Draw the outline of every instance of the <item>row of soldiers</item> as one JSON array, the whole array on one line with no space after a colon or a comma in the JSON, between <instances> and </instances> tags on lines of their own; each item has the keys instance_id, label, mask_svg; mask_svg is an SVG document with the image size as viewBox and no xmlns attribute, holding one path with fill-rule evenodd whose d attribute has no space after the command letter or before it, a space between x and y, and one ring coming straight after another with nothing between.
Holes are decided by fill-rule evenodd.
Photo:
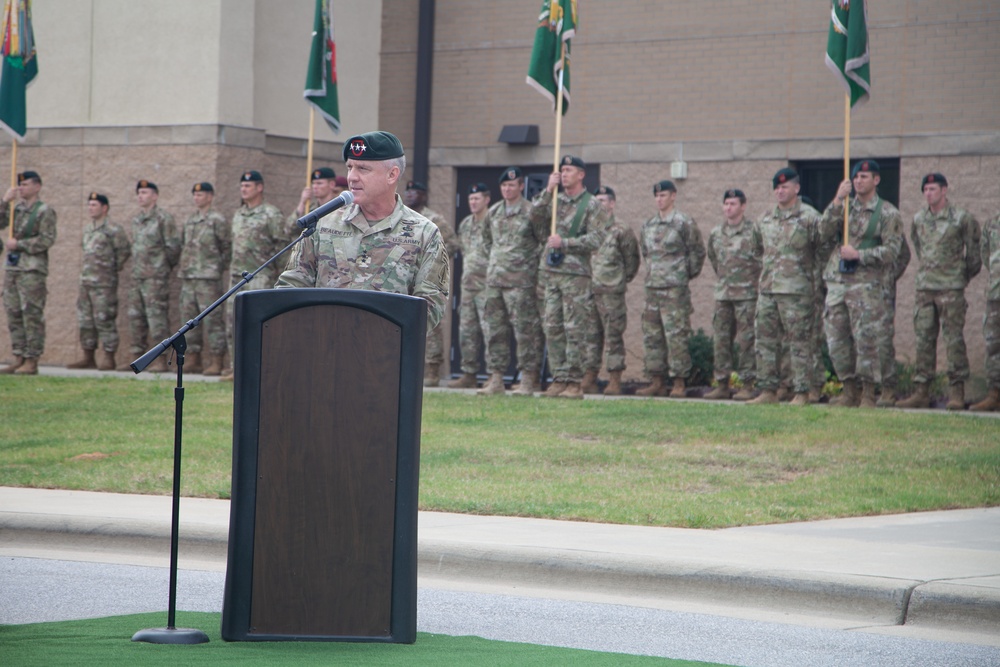
<instances>
[{"instance_id":1,"label":"row of soldiers","mask_svg":"<svg viewBox=\"0 0 1000 667\"><path fill-rule=\"evenodd\" d=\"M603 356L610 379L604 394L620 394L625 360L623 338L626 323L625 290L638 271L640 255L647 265L642 323L645 372L651 383L637 395L684 397L692 363L689 351L691 306L690 284L708 258L717 276L713 322L716 387L704 397L775 404L786 394L797 405L819 402L826 378L820 350L824 341L844 390L835 402L846 407L889 407L896 404L897 374L894 341L896 283L912 258L899 211L877 195L881 169L875 160L859 161L822 214L801 198L798 173L786 167L772 177L775 207L756 222L745 217L747 198L739 188L725 191L722 198L723 223L713 229L706 245L693 218L676 209L677 187L667 179L652 186L658 212L643 224L639 237L614 218L614 189L603 185L592 194L582 187L586 166L578 157L566 156L544 190L530 203L522 198L523 178L519 168L506 168L499 178L502 201L491 205L489 186L477 182L467 193L471 214L458 225L464 261L459 333L462 374L448 386L474 388L483 341L489 379L478 394L504 393L503 373L509 360L508 340L513 329L521 381L514 394L538 392L543 340L547 343L553 382L542 395L575 398L598 391L597 378ZM963 335L966 308L965 287L985 264L990 276L984 325L989 393L973 410L1000 410L1000 215L981 229L974 217L947 200L947 178L935 172L922 179L921 189L927 204L914 217L911 238L918 262L916 306L913 319L917 342L915 391L900 407L928 407L929 386L935 375L939 329L947 349L948 409L964 409L969 366ZM436 385L439 368L428 362L425 384ZM557 207L555 229L548 228L554 199Z\"/></svg>"}]
</instances>

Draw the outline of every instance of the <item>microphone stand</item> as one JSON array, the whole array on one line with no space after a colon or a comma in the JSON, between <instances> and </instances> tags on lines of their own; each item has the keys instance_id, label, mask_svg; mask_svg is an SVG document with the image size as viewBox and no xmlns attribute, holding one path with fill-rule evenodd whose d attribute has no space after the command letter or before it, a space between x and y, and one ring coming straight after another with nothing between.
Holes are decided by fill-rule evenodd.
<instances>
[{"instance_id":1,"label":"microphone stand","mask_svg":"<svg viewBox=\"0 0 1000 667\"><path fill-rule=\"evenodd\" d=\"M308 214L298 221L304 227L299 236L252 272L243 272L241 280L202 312L184 324L175 334L161 342L130 364L135 374L140 373L161 354L168 349L173 349L176 355L177 381L174 393L175 403L174 452L169 579L168 610L167 627L140 630L133 635L132 641L160 644L197 644L209 642L209 638L202 630L175 627L180 490L181 456L184 389L183 384L184 355L187 348L185 334L199 325L204 318L249 282L260 272L301 241L314 233L318 219L315 215Z\"/></svg>"}]
</instances>

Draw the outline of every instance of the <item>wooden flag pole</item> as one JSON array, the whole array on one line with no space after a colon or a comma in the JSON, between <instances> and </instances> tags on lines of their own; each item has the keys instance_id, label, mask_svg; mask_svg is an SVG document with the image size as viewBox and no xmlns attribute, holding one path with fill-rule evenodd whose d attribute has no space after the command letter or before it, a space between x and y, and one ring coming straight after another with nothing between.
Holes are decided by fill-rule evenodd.
<instances>
[{"instance_id":1,"label":"wooden flag pole","mask_svg":"<svg viewBox=\"0 0 1000 667\"><path fill-rule=\"evenodd\" d=\"M565 43L563 41L560 60L560 70L558 84L556 111L555 145L554 154L554 165L553 172L559 172L559 165L561 145L561 127L563 96L563 77L565 69ZM552 210L550 228L550 234L555 236L556 232L557 221L558 187L552 198Z\"/></svg>"},{"instance_id":2,"label":"wooden flag pole","mask_svg":"<svg viewBox=\"0 0 1000 667\"><path fill-rule=\"evenodd\" d=\"M311 187L311 176L313 168L313 151L314 139L315 117L315 107L310 104L310 116L307 149L307 164L306 187ZM311 208L311 200L307 200L304 206L304 214L309 212Z\"/></svg>"},{"instance_id":3,"label":"wooden flag pole","mask_svg":"<svg viewBox=\"0 0 1000 667\"><path fill-rule=\"evenodd\" d=\"M17 187L17 159L18 141L14 138L12 145L11 188ZM14 216L16 205L16 199L10 202L9 208L8 231L8 239L12 239L14 232Z\"/></svg>"},{"instance_id":4,"label":"wooden flag pole","mask_svg":"<svg viewBox=\"0 0 1000 667\"><path fill-rule=\"evenodd\" d=\"M845 180L850 178L850 131L851 109L851 97L849 93L845 95L845 124L844 147L844 176ZM849 196L844 198L843 245L849 245L849 209L850 203Z\"/></svg>"}]
</instances>

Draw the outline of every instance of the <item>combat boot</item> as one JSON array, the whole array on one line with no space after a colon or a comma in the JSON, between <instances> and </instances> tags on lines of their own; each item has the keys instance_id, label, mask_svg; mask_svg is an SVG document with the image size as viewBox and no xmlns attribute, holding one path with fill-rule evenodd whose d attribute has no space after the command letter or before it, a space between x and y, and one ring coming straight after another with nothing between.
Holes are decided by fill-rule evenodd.
<instances>
[{"instance_id":1,"label":"combat boot","mask_svg":"<svg viewBox=\"0 0 1000 667\"><path fill-rule=\"evenodd\" d=\"M163 355L159 355L146 369L147 371L157 373L164 373L168 371L167 363L166 359Z\"/></svg>"},{"instance_id":2,"label":"combat boot","mask_svg":"<svg viewBox=\"0 0 1000 667\"><path fill-rule=\"evenodd\" d=\"M890 387L883 385L882 389L876 404L877 408L890 408L896 406L895 393L895 387Z\"/></svg>"},{"instance_id":3,"label":"combat boot","mask_svg":"<svg viewBox=\"0 0 1000 667\"><path fill-rule=\"evenodd\" d=\"M38 375L38 358L29 358L25 357L22 365L14 371L14 374L21 375Z\"/></svg>"},{"instance_id":4,"label":"combat boot","mask_svg":"<svg viewBox=\"0 0 1000 667\"><path fill-rule=\"evenodd\" d=\"M703 396L704 399L713 400L721 400L730 398L730 392L728 384L728 378L717 380L717 386Z\"/></svg>"},{"instance_id":5,"label":"combat boot","mask_svg":"<svg viewBox=\"0 0 1000 667\"><path fill-rule=\"evenodd\" d=\"M581 384L581 389L584 394L598 394L599 392L597 381L597 371L586 371Z\"/></svg>"},{"instance_id":6,"label":"combat boot","mask_svg":"<svg viewBox=\"0 0 1000 667\"><path fill-rule=\"evenodd\" d=\"M783 385L778 388L776 395L779 402L785 402L789 400L793 397L793 393L789 387Z\"/></svg>"},{"instance_id":7,"label":"combat boot","mask_svg":"<svg viewBox=\"0 0 1000 667\"><path fill-rule=\"evenodd\" d=\"M1000 387L995 386L990 389L986 398L970 407L970 411L982 412L997 411L1000 407Z\"/></svg>"},{"instance_id":8,"label":"combat boot","mask_svg":"<svg viewBox=\"0 0 1000 667\"><path fill-rule=\"evenodd\" d=\"M604 391L604 395L616 396L622 394L621 381L622 371L618 370L616 371L609 371L609 382Z\"/></svg>"},{"instance_id":9,"label":"combat boot","mask_svg":"<svg viewBox=\"0 0 1000 667\"><path fill-rule=\"evenodd\" d=\"M929 388L927 383L917 383L913 394L908 398L896 403L897 407L904 408L928 408L930 405Z\"/></svg>"},{"instance_id":10,"label":"combat boot","mask_svg":"<svg viewBox=\"0 0 1000 667\"><path fill-rule=\"evenodd\" d=\"M190 373L195 374L201 374L203 371L201 352L191 352L186 355L185 362L185 370Z\"/></svg>"},{"instance_id":11,"label":"combat boot","mask_svg":"<svg viewBox=\"0 0 1000 667\"><path fill-rule=\"evenodd\" d=\"M760 395L753 399L748 401L748 404L762 405L765 404L777 404L779 401L775 390L764 389Z\"/></svg>"},{"instance_id":12,"label":"combat boot","mask_svg":"<svg viewBox=\"0 0 1000 667\"><path fill-rule=\"evenodd\" d=\"M686 391L685 378L678 377L673 380L673 386L669 394L670 398L686 398Z\"/></svg>"},{"instance_id":13,"label":"combat boot","mask_svg":"<svg viewBox=\"0 0 1000 667\"><path fill-rule=\"evenodd\" d=\"M219 376L222 371L222 355L216 355L214 354L210 356L210 364L203 370L202 374L205 376Z\"/></svg>"},{"instance_id":14,"label":"combat boot","mask_svg":"<svg viewBox=\"0 0 1000 667\"><path fill-rule=\"evenodd\" d=\"M584 399L584 394L581 383L569 382L563 392L559 394L558 398L577 399Z\"/></svg>"},{"instance_id":15,"label":"combat boot","mask_svg":"<svg viewBox=\"0 0 1000 667\"><path fill-rule=\"evenodd\" d=\"M959 382L951 385L949 395L949 399L946 405L946 409L950 411L958 411L965 410L964 383ZM21 372L20 370L16 372Z\"/></svg>"},{"instance_id":16,"label":"combat boot","mask_svg":"<svg viewBox=\"0 0 1000 667\"><path fill-rule=\"evenodd\" d=\"M439 386L440 380L440 365L436 363L431 363L426 365L424 374L423 383L423 387L435 387Z\"/></svg>"},{"instance_id":17,"label":"combat boot","mask_svg":"<svg viewBox=\"0 0 1000 667\"><path fill-rule=\"evenodd\" d=\"M97 366L98 370L103 371L113 371L115 368L115 353L101 350L99 355L100 359Z\"/></svg>"},{"instance_id":18,"label":"combat boot","mask_svg":"<svg viewBox=\"0 0 1000 667\"><path fill-rule=\"evenodd\" d=\"M482 388L477 391L477 395L487 395L504 394L505 389L502 372L493 372L486 384Z\"/></svg>"},{"instance_id":19,"label":"combat boot","mask_svg":"<svg viewBox=\"0 0 1000 667\"><path fill-rule=\"evenodd\" d=\"M66 369L89 369L98 368L95 359L95 350L91 349L82 349L83 354L82 358L74 362L67 364Z\"/></svg>"},{"instance_id":20,"label":"combat boot","mask_svg":"<svg viewBox=\"0 0 1000 667\"><path fill-rule=\"evenodd\" d=\"M130 362L123 362L123 364L117 366L115 370L121 372L132 372L133 369L131 367Z\"/></svg>"},{"instance_id":21,"label":"combat boot","mask_svg":"<svg viewBox=\"0 0 1000 667\"><path fill-rule=\"evenodd\" d=\"M546 397L556 397L560 395L567 387L567 383L558 381L553 381L546 390L546 391L541 394Z\"/></svg>"},{"instance_id":22,"label":"combat boot","mask_svg":"<svg viewBox=\"0 0 1000 667\"><path fill-rule=\"evenodd\" d=\"M843 380L843 392L830 403L837 407L842 407L851 408L858 407L861 399L857 382L857 380L853 378Z\"/></svg>"},{"instance_id":23,"label":"combat boot","mask_svg":"<svg viewBox=\"0 0 1000 667\"><path fill-rule=\"evenodd\" d=\"M794 395L794 397L790 403L790 405L795 406L804 406L810 404L808 392L799 392Z\"/></svg>"},{"instance_id":24,"label":"combat boot","mask_svg":"<svg viewBox=\"0 0 1000 667\"><path fill-rule=\"evenodd\" d=\"M512 393L513 395L524 396L532 396L535 392L540 391L539 374L537 371L524 371L519 385Z\"/></svg>"},{"instance_id":25,"label":"combat boot","mask_svg":"<svg viewBox=\"0 0 1000 667\"><path fill-rule=\"evenodd\" d=\"M477 377L475 373L464 373L459 377L450 381L447 385L448 388L458 389L467 388L476 388L477 384Z\"/></svg>"},{"instance_id":26,"label":"combat boot","mask_svg":"<svg viewBox=\"0 0 1000 667\"><path fill-rule=\"evenodd\" d=\"M664 384L664 379L662 375L653 375L649 386L645 388L636 391L636 395L645 397L656 396L667 396L667 390Z\"/></svg>"},{"instance_id":27,"label":"combat boot","mask_svg":"<svg viewBox=\"0 0 1000 667\"><path fill-rule=\"evenodd\" d=\"M755 394L754 388L755 382L752 380L748 380L743 383L742 388L733 396L733 400L738 401L748 401L753 399Z\"/></svg>"},{"instance_id":28,"label":"combat boot","mask_svg":"<svg viewBox=\"0 0 1000 667\"><path fill-rule=\"evenodd\" d=\"M12 374L19 368L24 364L24 357L22 356L15 355L13 362L4 368L0 369L0 374Z\"/></svg>"},{"instance_id":29,"label":"combat boot","mask_svg":"<svg viewBox=\"0 0 1000 667\"><path fill-rule=\"evenodd\" d=\"M808 395L808 399L810 404L817 404L821 402L822 394L822 388L817 389L815 388L809 390Z\"/></svg>"},{"instance_id":30,"label":"combat boot","mask_svg":"<svg viewBox=\"0 0 1000 667\"><path fill-rule=\"evenodd\" d=\"M875 383L865 381L863 384L859 405L860 408L865 408L874 409L876 406L875 391Z\"/></svg>"}]
</instances>

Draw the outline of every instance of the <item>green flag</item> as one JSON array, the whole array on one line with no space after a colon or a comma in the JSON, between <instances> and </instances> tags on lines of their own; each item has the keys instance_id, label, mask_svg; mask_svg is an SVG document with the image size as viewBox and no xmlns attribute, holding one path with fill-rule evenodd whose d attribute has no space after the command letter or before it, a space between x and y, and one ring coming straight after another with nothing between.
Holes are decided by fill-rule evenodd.
<instances>
[{"instance_id":1,"label":"green flag","mask_svg":"<svg viewBox=\"0 0 1000 667\"><path fill-rule=\"evenodd\" d=\"M842 83L853 107L856 103L867 101L870 95L870 57L868 43L867 10L865 0L832 0L831 18L826 57L826 64Z\"/></svg>"},{"instance_id":2,"label":"green flag","mask_svg":"<svg viewBox=\"0 0 1000 667\"><path fill-rule=\"evenodd\" d=\"M26 107L26 89L38 72L29 0L6 0L4 6L2 43L0 41L0 56L2 60L0 67L0 127L16 138L23 139L27 130Z\"/></svg>"},{"instance_id":3,"label":"green flag","mask_svg":"<svg viewBox=\"0 0 1000 667\"><path fill-rule=\"evenodd\" d=\"M316 6L310 56L304 92L304 97L324 119L334 133L339 133L340 126L337 84L334 32L332 13L333 0L316 0Z\"/></svg>"},{"instance_id":4,"label":"green flag","mask_svg":"<svg viewBox=\"0 0 1000 667\"><path fill-rule=\"evenodd\" d=\"M562 71L563 101L562 114L566 114L570 101L570 39L574 37L578 18L577 0L543 0L539 16L527 79L527 83L537 90L550 100L555 111L560 80L560 71ZM561 59L565 48L565 60Z\"/></svg>"}]
</instances>

